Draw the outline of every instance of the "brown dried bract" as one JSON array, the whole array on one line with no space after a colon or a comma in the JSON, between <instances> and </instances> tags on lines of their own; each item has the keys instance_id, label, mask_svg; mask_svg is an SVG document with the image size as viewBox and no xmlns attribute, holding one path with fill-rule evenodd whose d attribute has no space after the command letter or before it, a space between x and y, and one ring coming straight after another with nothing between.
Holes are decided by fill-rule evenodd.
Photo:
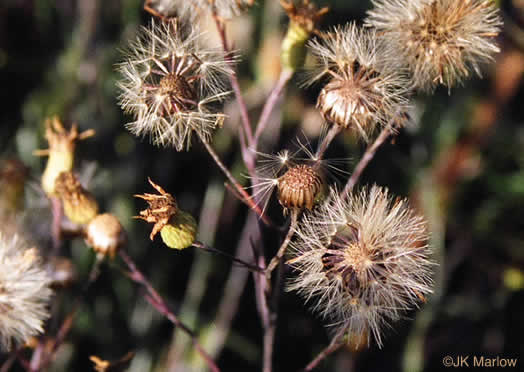
<instances>
[{"instance_id":1,"label":"brown dried bract","mask_svg":"<svg viewBox=\"0 0 524 372\"><path fill-rule=\"evenodd\" d=\"M321 20L324 15L329 11L329 7L325 7L318 9L316 5L308 0L299 0L295 2L291 1L281 0L280 2L291 21L298 24L309 33L316 32L316 26Z\"/></svg>"},{"instance_id":2,"label":"brown dried bract","mask_svg":"<svg viewBox=\"0 0 524 372\"><path fill-rule=\"evenodd\" d=\"M278 179L278 198L280 203L286 208L294 208L301 209L306 208L311 210L318 199L323 190L323 180L317 170L310 166L302 164L291 168L282 176Z\"/></svg>"},{"instance_id":3,"label":"brown dried bract","mask_svg":"<svg viewBox=\"0 0 524 372\"><path fill-rule=\"evenodd\" d=\"M147 209L140 211L140 215L133 218L137 218L142 219L150 223L154 223L153 229L150 235L150 239L153 240L155 235L167 224L172 216L177 213L178 209L175 198L158 185L148 178L149 183L157 190L160 195L147 193L133 195L136 197L147 201L149 205Z\"/></svg>"},{"instance_id":4,"label":"brown dried bract","mask_svg":"<svg viewBox=\"0 0 524 372\"><path fill-rule=\"evenodd\" d=\"M45 137L49 144L49 149L33 151L35 156L48 156L52 151L63 152L67 152L71 153L74 152L76 142L93 136L96 132L92 129L90 129L80 133L78 131L77 125L74 123L69 131L65 129L61 121L56 116L45 121L46 130L45 133Z\"/></svg>"}]
</instances>

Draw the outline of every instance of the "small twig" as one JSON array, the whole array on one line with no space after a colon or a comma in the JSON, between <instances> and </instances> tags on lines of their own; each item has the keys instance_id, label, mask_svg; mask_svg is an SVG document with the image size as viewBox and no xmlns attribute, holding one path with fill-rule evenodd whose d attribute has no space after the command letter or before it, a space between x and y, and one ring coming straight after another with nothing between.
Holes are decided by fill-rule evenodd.
<instances>
[{"instance_id":1,"label":"small twig","mask_svg":"<svg viewBox=\"0 0 524 372\"><path fill-rule=\"evenodd\" d=\"M235 94L242 121L244 131L249 145L252 145L254 140L246 103L241 92L241 91L236 72L235 70L230 76L230 82L232 87ZM213 18L215 22L218 33L221 40L223 49L226 53L225 59L232 67L233 63L231 53L230 55L231 50L227 42L227 37L224 23L214 10Z\"/></svg>"},{"instance_id":2,"label":"small twig","mask_svg":"<svg viewBox=\"0 0 524 372\"><path fill-rule=\"evenodd\" d=\"M144 287L148 293L146 299L158 312L164 316L176 327L177 327L188 335L192 340L193 345L197 351L204 360L209 368L214 372L220 372L220 370L213 360L201 346L195 333L190 328L180 321L176 315L170 310L166 302L154 288L150 282L136 266L134 262L124 249L120 249L119 255L129 268L130 272L129 277L134 281Z\"/></svg>"},{"instance_id":3,"label":"small twig","mask_svg":"<svg viewBox=\"0 0 524 372\"><path fill-rule=\"evenodd\" d=\"M197 241L192 244L192 245L197 248L210 252L218 254L228 258L237 263L255 272L263 272L266 271L262 268L242 260L226 253L217 249L210 247L203 243L198 241Z\"/></svg>"},{"instance_id":4,"label":"small twig","mask_svg":"<svg viewBox=\"0 0 524 372\"><path fill-rule=\"evenodd\" d=\"M271 290L271 276L272 272L278 265L281 261L291 240L291 239L295 232L297 224L298 216L299 212L296 210L291 210L291 220L289 228L285 238L282 243L276 255L271 259L270 263L265 271L266 278L267 284L267 291L270 292Z\"/></svg>"},{"instance_id":5,"label":"small twig","mask_svg":"<svg viewBox=\"0 0 524 372\"><path fill-rule=\"evenodd\" d=\"M341 132L342 128L341 126L337 125L332 125L326 135L322 140L315 155L316 159L322 159L324 155L325 152L331 143L334 138Z\"/></svg>"},{"instance_id":6,"label":"small twig","mask_svg":"<svg viewBox=\"0 0 524 372\"><path fill-rule=\"evenodd\" d=\"M238 193L241 197L241 200L247 204L260 218L265 224L269 226L273 225L273 224L258 205L254 201L252 198L244 189L227 168L222 162L215 151L212 146L203 139L201 141L204 145L206 149L211 156L215 162L225 175L235 188Z\"/></svg>"},{"instance_id":7,"label":"small twig","mask_svg":"<svg viewBox=\"0 0 524 372\"><path fill-rule=\"evenodd\" d=\"M380 134L376 139L373 144L368 147L357 165L354 170L353 173L346 184L343 190L341 195L348 196L354 186L358 181L361 175L371 160L372 160L378 149L386 140L392 133L390 126L385 126Z\"/></svg>"},{"instance_id":8,"label":"small twig","mask_svg":"<svg viewBox=\"0 0 524 372\"><path fill-rule=\"evenodd\" d=\"M347 329L342 329L337 333L328 346L321 351L303 370L305 372L309 372L316 368L320 363L322 361L328 356L337 350L344 345L344 342L339 342L343 336L346 330Z\"/></svg>"},{"instance_id":9,"label":"small twig","mask_svg":"<svg viewBox=\"0 0 524 372\"><path fill-rule=\"evenodd\" d=\"M258 122L256 128L254 139L252 144L254 149L256 150L258 143L260 137L267 125L269 121L270 116L282 93L286 85L289 81L293 75L293 71L287 69L283 69L275 86L271 92L264 106Z\"/></svg>"},{"instance_id":10,"label":"small twig","mask_svg":"<svg viewBox=\"0 0 524 372\"><path fill-rule=\"evenodd\" d=\"M49 352L44 354L42 357L34 358L31 362L31 371L38 371L45 370L62 344L73 325L74 318L84 298L85 298L90 287L96 280L100 270L100 266L103 260L103 257L97 256L91 268L87 282L85 283L80 295L74 300L73 308L63 321L52 344Z\"/></svg>"},{"instance_id":11,"label":"small twig","mask_svg":"<svg viewBox=\"0 0 524 372\"><path fill-rule=\"evenodd\" d=\"M56 197L51 197L50 200L51 204L52 218L52 225L51 229L52 237L52 252L53 256L57 256L59 253L61 242L61 222L63 214L62 204L60 200Z\"/></svg>"}]
</instances>

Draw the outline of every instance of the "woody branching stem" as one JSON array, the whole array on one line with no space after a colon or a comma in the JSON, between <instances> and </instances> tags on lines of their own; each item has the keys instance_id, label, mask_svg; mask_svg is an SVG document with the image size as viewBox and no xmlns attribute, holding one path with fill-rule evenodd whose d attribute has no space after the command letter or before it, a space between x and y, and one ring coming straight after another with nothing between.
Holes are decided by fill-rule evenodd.
<instances>
[{"instance_id":1,"label":"woody branching stem","mask_svg":"<svg viewBox=\"0 0 524 372\"><path fill-rule=\"evenodd\" d=\"M254 142L253 132L251 126L251 124L248 113L247 106L243 97L238 80L236 72L230 75L230 79L231 85L235 94L242 121L244 132L247 139L247 143L251 146ZM215 13L213 16L220 39L222 43L223 50L226 52L226 58L228 62L232 63L231 56L230 52L231 52L230 46L228 45L225 24L221 18Z\"/></svg>"},{"instance_id":2,"label":"woody branching stem","mask_svg":"<svg viewBox=\"0 0 524 372\"><path fill-rule=\"evenodd\" d=\"M351 176L345 186L343 190L342 194L347 196L358 181L361 175L369 163L375 155L378 149L387 139L392 133L390 126L385 126L382 130L380 134L372 144L368 146L365 152L359 162L356 166Z\"/></svg>"},{"instance_id":3,"label":"woody branching stem","mask_svg":"<svg viewBox=\"0 0 524 372\"><path fill-rule=\"evenodd\" d=\"M287 69L283 69L277 82L275 86L271 92L264 106L258 122L256 128L253 144L256 150L257 144L260 137L267 125L272 112L276 105L286 85L289 81L293 75L293 71Z\"/></svg>"},{"instance_id":4,"label":"woody branching stem","mask_svg":"<svg viewBox=\"0 0 524 372\"><path fill-rule=\"evenodd\" d=\"M344 345L344 342L341 340L345 332L344 328L343 331L339 331L333 338L329 345L320 352L304 369L303 372L309 372L315 369L324 359Z\"/></svg>"},{"instance_id":5,"label":"woody branching stem","mask_svg":"<svg viewBox=\"0 0 524 372\"><path fill-rule=\"evenodd\" d=\"M194 347L206 363L209 369L214 372L220 372L220 370L216 364L199 343L196 335L190 328L180 321L176 315L170 310L166 302L154 288L149 281L137 267L134 262L124 249L120 249L119 254L130 270L129 277L135 282L144 286L147 292L146 300L161 314L177 327L187 334L191 339Z\"/></svg>"},{"instance_id":6,"label":"woody branching stem","mask_svg":"<svg viewBox=\"0 0 524 372\"><path fill-rule=\"evenodd\" d=\"M298 217L299 211L294 208L291 212L291 220L289 228L285 238L282 243L277 253L272 259L265 272L266 273L267 287L269 291L271 287L271 275L272 271L276 268L284 256L287 248L293 236L297 226Z\"/></svg>"},{"instance_id":7,"label":"woody branching stem","mask_svg":"<svg viewBox=\"0 0 524 372\"><path fill-rule=\"evenodd\" d=\"M260 218L266 225L271 226L273 225L269 219L263 212L260 208L254 201L250 195L244 190L240 184L222 162L215 151L211 145L204 140L200 141L203 143L206 149L220 169L232 184L244 203L248 205Z\"/></svg>"},{"instance_id":8,"label":"woody branching stem","mask_svg":"<svg viewBox=\"0 0 524 372\"><path fill-rule=\"evenodd\" d=\"M192 245L197 248L210 252L218 254L228 258L229 259L234 262L237 263L254 272L262 272L265 270L262 268L235 257L217 249L210 247L204 243L197 241L195 241Z\"/></svg>"}]
</instances>

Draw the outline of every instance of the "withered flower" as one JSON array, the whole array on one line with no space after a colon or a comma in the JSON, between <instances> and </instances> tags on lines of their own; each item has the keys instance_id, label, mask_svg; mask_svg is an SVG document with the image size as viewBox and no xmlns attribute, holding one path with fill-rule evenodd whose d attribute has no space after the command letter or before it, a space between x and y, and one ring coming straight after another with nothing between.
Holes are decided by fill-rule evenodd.
<instances>
[{"instance_id":1,"label":"withered flower","mask_svg":"<svg viewBox=\"0 0 524 372\"><path fill-rule=\"evenodd\" d=\"M92 220L98 213L98 203L92 194L83 187L74 174L70 171L60 173L56 179L55 184L55 192L62 202L64 209L64 214L73 222L79 224L85 224Z\"/></svg>"},{"instance_id":2,"label":"withered flower","mask_svg":"<svg viewBox=\"0 0 524 372\"><path fill-rule=\"evenodd\" d=\"M49 149L43 150L37 150L33 152L37 156L49 156L42 178L42 186L45 192L49 195L55 196L55 181L59 174L63 172L67 172L73 170L74 157L74 153L77 141L88 138L94 135L95 131L91 129L79 133L76 124L73 124L70 130L66 130L58 117L54 117L45 121L46 130L45 135L49 145Z\"/></svg>"}]
</instances>

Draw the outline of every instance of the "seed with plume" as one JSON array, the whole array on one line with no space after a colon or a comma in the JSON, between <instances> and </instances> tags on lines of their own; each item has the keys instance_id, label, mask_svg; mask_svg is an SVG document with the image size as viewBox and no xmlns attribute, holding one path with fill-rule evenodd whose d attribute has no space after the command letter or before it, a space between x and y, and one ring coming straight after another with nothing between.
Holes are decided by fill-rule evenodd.
<instances>
[{"instance_id":1,"label":"seed with plume","mask_svg":"<svg viewBox=\"0 0 524 372\"><path fill-rule=\"evenodd\" d=\"M424 220L408 207L406 200L392 200L387 190L374 185L345 199L335 191L331 192L330 199L314 212L305 215L296 233L297 239L291 244L294 257L289 262L298 275L290 282L289 289L296 291L313 304L313 309L331 321L332 327L347 333L353 341L365 339L369 342L371 334L378 345L382 346L382 329L389 322L400 318L402 311L416 307L426 294L431 293L431 262L428 258L427 234Z\"/></svg>"},{"instance_id":2,"label":"seed with plume","mask_svg":"<svg viewBox=\"0 0 524 372\"><path fill-rule=\"evenodd\" d=\"M48 306L52 293L50 286L51 280L46 271L43 267L36 248L28 248L27 244L17 235L8 236L0 232L0 343L6 349L11 349L13 342L24 343L32 336L42 333L44 321L49 317Z\"/></svg>"},{"instance_id":3,"label":"seed with plume","mask_svg":"<svg viewBox=\"0 0 524 372\"><path fill-rule=\"evenodd\" d=\"M122 78L118 83L121 93L119 97L120 104L124 111L133 115L135 120L126 125L131 132L138 136L149 135L154 144L165 146L172 146L178 151L190 148L191 137L195 132L204 142L209 140L214 129L221 126L225 118L224 114L218 111L220 102L229 94L226 83L227 77L233 72L222 51L200 48L199 39L202 35L195 27L182 28L175 19L161 24L152 23L149 28L144 28L136 41L131 44L126 61L120 64L119 68Z\"/></svg>"},{"instance_id":4,"label":"seed with plume","mask_svg":"<svg viewBox=\"0 0 524 372\"><path fill-rule=\"evenodd\" d=\"M317 106L326 121L352 130L361 136L364 140L368 140L368 136L379 126L384 126L396 119L407 110L408 106L407 94L409 85L402 66L395 58L391 58L391 48L374 31L359 28L353 22L343 27L338 27L316 40L311 41L308 45L316 59L316 64L310 71L307 84L311 84L317 81L323 81L324 85L317 101Z\"/></svg>"},{"instance_id":5,"label":"seed with plume","mask_svg":"<svg viewBox=\"0 0 524 372\"><path fill-rule=\"evenodd\" d=\"M440 84L449 88L469 77L472 70L481 76L481 64L493 61L493 55L500 51L493 39L499 34L502 23L494 0L373 0L374 9L368 12L367 25L376 28L389 43L396 46L395 50L401 59L405 61L413 77L413 86L417 89L432 91Z\"/></svg>"}]
</instances>

